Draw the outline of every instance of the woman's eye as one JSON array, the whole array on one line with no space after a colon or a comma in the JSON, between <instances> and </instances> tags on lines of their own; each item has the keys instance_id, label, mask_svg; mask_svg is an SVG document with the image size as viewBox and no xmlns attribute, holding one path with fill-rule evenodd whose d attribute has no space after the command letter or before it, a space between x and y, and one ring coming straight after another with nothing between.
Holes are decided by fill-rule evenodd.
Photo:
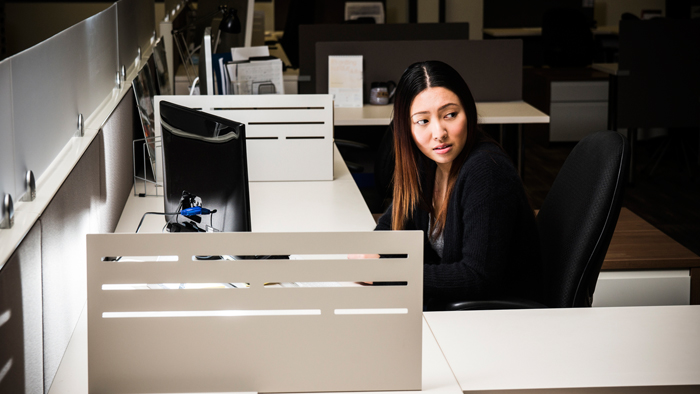
<instances>
[{"instance_id":1,"label":"woman's eye","mask_svg":"<svg viewBox=\"0 0 700 394\"><path fill-rule=\"evenodd\" d=\"M455 112L451 112L453 113L448 113L446 116L446 118L452 118L456 117L457 113Z\"/></svg>"},{"instance_id":2,"label":"woman's eye","mask_svg":"<svg viewBox=\"0 0 700 394\"><path fill-rule=\"evenodd\" d=\"M428 120L426 119L421 119L416 121L416 124L420 125L424 125L428 123Z\"/></svg>"}]
</instances>

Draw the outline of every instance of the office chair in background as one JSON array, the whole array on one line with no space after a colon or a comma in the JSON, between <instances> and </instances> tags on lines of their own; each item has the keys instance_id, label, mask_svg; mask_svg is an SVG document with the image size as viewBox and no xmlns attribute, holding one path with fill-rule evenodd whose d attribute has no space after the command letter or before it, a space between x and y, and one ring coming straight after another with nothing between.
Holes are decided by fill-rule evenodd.
<instances>
[{"instance_id":1,"label":"office chair in background","mask_svg":"<svg viewBox=\"0 0 700 394\"><path fill-rule=\"evenodd\" d=\"M518 309L544 307L590 307L596 283L615 228L622 204L629 162L629 147L626 138L614 131L602 131L587 136L578 143L567 158L544 201L536 219L539 232L543 263L544 285L542 300L507 299L484 301L471 301L443 303L427 306L431 310Z\"/></svg>"}]
</instances>

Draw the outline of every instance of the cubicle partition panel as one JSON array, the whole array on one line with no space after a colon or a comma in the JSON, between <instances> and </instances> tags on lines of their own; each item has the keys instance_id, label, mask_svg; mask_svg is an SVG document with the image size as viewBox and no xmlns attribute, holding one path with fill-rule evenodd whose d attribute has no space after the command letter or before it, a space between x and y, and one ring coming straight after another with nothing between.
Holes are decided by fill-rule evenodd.
<instances>
[{"instance_id":1,"label":"cubicle partition panel","mask_svg":"<svg viewBox=\"0 0 700 394\"><path fill-rule=\"evenodd\" d=\"M333 181L333 103L331 95L236 95L214 96L155 96L155 135L160 136L161 131L159 102L166 101L192 108L196 108L208 113L246 124L246 135L249 181ZM157 151L156 176L162 180L161 152Z\"/></svg>"},{"instance_id":2,"label":"cubicle partition panel","mask_svg":"<svg viewBox=\"0 0 700 394\"><path fill-rule=\"evenodd\" d=\"M41 215L41 251L44 340L44 375L46 388L50 387L86 300L86 277L85 234L98 231L99 216L96 211L96 204L100 198L100 163L99 140L95 139L70 174Z\"/></svg>"},{"instance_id":3,"label":"cubicle partition panel","mask_svg":"<svg viewBox=\"0 0 700 394\"><path fill-rule=\"evenodd\" d=\"M39 394L44 392L42 337L41 249L41 226L38 222L28 233L23 241L0 271L0 393L24 393Z\"/></svg>"},{"instance_id":4,"label":"cubicle partition panel","mask_svg":"<svg viewBox=\"0 0 700 394\"><path fill-rule=\"evenodd\" d=\"M135 60L142 54L141 51L145 51L155 40L155 10L153 1L135 0L121 0L116 3L117 11L117 23L119 58L119 66L124 65L127 70L135 68Z\"/></svg>"},{"instance_id":5,"label":"cubicle partition panel","mask_svg":"<svg viewBox=\"0 0 700 394\"><path fill-rule=\"evenodd\" d=\"M100 146L99 170L100 188L100 198L96 202L97 208L96 212L99 220L98 227L98 232L114 232L133 185L133 128L135 116L134 92L129 88L129 92L125 95L101 128L101 132L98 135Z\"/></svg>"},{"instance_id":6,"label":"cubicle partition panel","mask_svg":"<svg viewBox=\"0 0 700 394\"><path fill-rule=\"evenodd\" d=\"M299 93L305 94L325 92L318 89L317 81L316 46L317 42L350 41L386 41L409 40L469 40L469 23L415 23L393 24L331 24L299 25ZM390 58L395 52L396 48L392 48L392 51L383 53L386 58ZM327 84L327 79L322 82Z\"/></svg>"},{"instance_id":7,"label":"cubicle partition panel","mask_svg":"<svg viewBox=\"0 0 700 394\"><path fill-rule=\"evenodd\" d=\"M686 127L700 127L700 19L681 20L661 19L644 21L621 21L619 36L619 70L617 76L617 126L623 128Z\"/></svg>"},{"instance_id":8,"label":"cubicle partition panel","mask_svg":"<svg viewBox=\"0 0 700 394\"><path fill-rule=\"evenodd\" d=\"M14 156L13 147L12 104L11 61L8 59L0 62L0 166L0 200L5 194L9 194L16 198L16 186L14 180ZM0 208L0 223L5 219L4 212Z\"/></svg>"},{"instance_id":9,"label":"cubicle partition panel","mask_svg":"<svg viewBox=\"0 0 700 394\"><path fill-rule=\"evenodd\" d=\"M116 64L102 65L90 65L92 58L104 55L105 50L97 49L101 44L116 51L116 43L91 41L90 36L94 34L102 38L110 38L109 34L101 35L89 31L87 19L58 34L47 41L12 57L12 83L15 156L15 182L17 193L25 193L24 176L26 171L31 170L38 179L43 173L78 129L78 118L81 113L86 117L93 112L114 87L113 78L107 78L104 73L116 75ZM99 20L112 18L116 8L112 7L94 17ZM112 81L106 87L100 80ZM92 96L100 98L95 102L89 101ZM93 88L99 92L90 93Z\"/></svg>"},{"instance_id":10,"label":"cubicle partition panel","mask_svg":"<svg viewBox=\"0 0 700 394\"><path fill-rule=\"evenodd\" d=\"M363 55L363 102L368 103L371 82L392 80L397 82L406 68L412 63L429 60L439 60L449 64L459 72L468 84L476 102L513 101L522 100L522 40L488 40L480 41L458 40L424 41L388 41L320 42L316 44L316 92L321 93L328 93L328 55Z\"/></svg>"},{"instance_id":11,"label":"cubicle partition panel","mask_svg":"<svg viewBox=\"0 0 700 394\"><path fill-rule=\"evenodd\" d=\"M88 371L90 392L109 393L215 392L224 391L283 392L421 390L422 369L422 231L395 232L151 234L88 234ZM290 259L213 259L212 256L260 256L264 255L289 255ZM348 260L345 255L361 253L388 254L392 258ZM385 282L385 286L360 285L359 281Z\"/></svg>"},{"instance_id":12,"label":"cubicle partition panel","mask_svg":"<svg viewBox=\"0 0 700 394\"><path fill-rule=\"evenodd\" d=\"M15 208L14 227L0 230L0 293L13 305L7 314L0 310L0 329L4 343L12 343L12 349L23 348L23 352L0 356L0 392L42 393L49 390L86 300L85 233L113 230L132 184L131 158L132 112L114 111L129 88L116 83L121 50L134 66L125 76L132 79L142 62L136 61L138 49L129 42L140 43L145 55L149 52L154 20L152 1L123 0L96 15L0 63L0 192L12 194ZM20 201L27 191L26 171L32 171L36 180L35 199ZM22 370L25 376L22 385L4 386L5 382L15 381ZM123 24L118 24L118 8L124 13ZM8 330L19 321L23 331ZM133 96L128 95L127 108L132 111Z\"/></svg>"}]
</instances>

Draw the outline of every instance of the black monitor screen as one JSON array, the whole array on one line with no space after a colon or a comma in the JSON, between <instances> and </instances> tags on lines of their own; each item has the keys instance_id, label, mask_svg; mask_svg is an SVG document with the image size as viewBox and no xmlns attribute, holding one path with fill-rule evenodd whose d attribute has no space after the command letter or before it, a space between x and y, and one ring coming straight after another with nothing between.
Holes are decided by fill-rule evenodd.
<instances>
[{"instance_id":1,"label":"black monitor screen","mask_svg":"<svg viewBox=\"0 0 700 394\"><path fill-rule=\"evenodd\" d=\"M165 206L166 212L177 212L183 190L201 198L203 208L218 210L212 217L212 227L224 232L251 231L247 162L244 124L171 103L166 101L160 101L160 114L162 137ZM205 216L202 220L202 225L209 224L209 218ZM174 219L166 216L166 220Z\"/></svg>"}]
</instances>

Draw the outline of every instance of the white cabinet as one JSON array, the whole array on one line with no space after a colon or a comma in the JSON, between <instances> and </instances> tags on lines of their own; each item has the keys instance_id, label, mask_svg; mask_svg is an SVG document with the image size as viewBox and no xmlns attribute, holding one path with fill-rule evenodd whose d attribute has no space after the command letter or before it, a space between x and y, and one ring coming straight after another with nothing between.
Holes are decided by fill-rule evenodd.
<instances>
[{"instance_id":1,"label":"white cabinet","mask_svg":"<svg viewBox=\"0 0 700 394\"><path fill-rule=\"evenodd\" d=\"M690 273L688 269L681 270L635 271L604 271L600 273L596 286L593 299L593 307L630 306L686 305L690 304Z\"/></svg>"},{"instance_id":2,"label":"white cabinet","mask_svg":"<svg viewBox=\"0 0 700 394\"><path fill-rule=\"evenodd\" d=\"M590 133L607 129L607 113L608 81L552 81L550 87L550 142L573 141L578 141Z\"/></svg>"}]
</instances>

